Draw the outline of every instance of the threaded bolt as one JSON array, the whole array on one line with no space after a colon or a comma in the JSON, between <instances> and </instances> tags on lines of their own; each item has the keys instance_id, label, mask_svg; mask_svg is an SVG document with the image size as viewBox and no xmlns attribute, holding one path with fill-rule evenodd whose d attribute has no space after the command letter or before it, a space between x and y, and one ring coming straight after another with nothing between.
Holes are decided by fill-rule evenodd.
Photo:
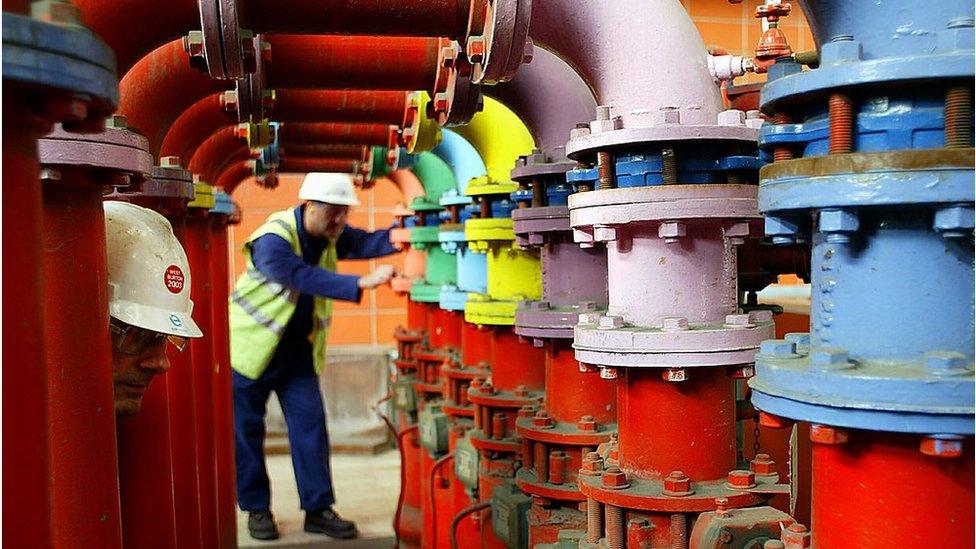
<instances>
[{"instance_id":1,"label":"threaded bolt","mask_svg":"<svg viewBox=\"0 0 976 549\"><path fill-rule=\"evenodd\" d=\"M945 148L964 148L973 146L973 98L972 91L966 86L951 87L946 94L945 107Z\"/></svg>"},{"instance_id":2,"label":"threaded bolt","mask_svg":"<svg viewBox=\"0 0 976 549\"><path fill-rule=\"evenodd\" d=\"M668 148L663 149L661 154L662 158L662 175L663 183L667 185L678 183L678 175L677 160L674 149Z\"/></svg>"},{"instance_id":3,"label":"threaded bolt","mask_svg":"<svg viewBox=\"0 0 976 549\"><path fill-rule=\"evenodd\" d=\"M613 157L609 152L601 151L597 153L597 162L599 177L599 181L598 185L600 190L612 189L616 187L614 168L613 161Z\"/></svg>"},{"instance_id":4,"label":"threaded bolt","mask_svg":"<svg viewBox=\"0 0 976 549\"><path fill-rule=\"evenodd\" d=\"M671 521L670 540L670 549L688 549L687 526L687 518L685 514L681 513L675 513L670 516Z\"/></svg>"},{"instance_id":5,"label":"threaded bolt","mask_svg":"<svg viewBox=\"0 0 976 549\"><path fill-rule=\"evenodd\" d=\"M587 541L594 544L599 542L602 530L602 521L601 504L593 498L587 498L587 505L586 509L587 519Z\"/></svg>"},{"instance_id":6,"label":"threaded bolt","mask_svg":"<svg viewBox=\"0 0 976 549\"><path fill-rule=\"evenodd\" d=\"M853 105L849 96L841 93L835 93L830 96L829 103L829 154L844 154L853 152Z\"/></svg>"},{"instance_id":7,"label":"threaded bolt","mask_svg":"<svg viewBox=\"0 0 976 549\"><path fill-rule=\"evenodd\" d=\"M774 148L773 151L773 156L774 162L784 161L793 159L794 157L792 150L788 146L782 145ZM792 122L791 116L785 113L777 113L772 120L776 124L788 124Z\"/></svg>"},{"instance_id":8,"label":"threaded bolt","mask_svg":"<svg viewBox=\"0 0 976 549\"><path fill-rule=\"evenodd\" d=\"M609 549L623 549L625 545L625 536L623 518L623 512L621 508L610 505L605 505L606 519L606 536Z\"/></svg>"},{"instance_id":9,"label":"threaded bolt","mask_svg":"<svg viewBox=\"0 0 976 549\"><path fill-rule=\"evenodd\" d=\"M545 187L540 179L536 178L531 179L532 201L532 207L544 207L546 204L546 200Z\"/></svg>"}]
</instances>

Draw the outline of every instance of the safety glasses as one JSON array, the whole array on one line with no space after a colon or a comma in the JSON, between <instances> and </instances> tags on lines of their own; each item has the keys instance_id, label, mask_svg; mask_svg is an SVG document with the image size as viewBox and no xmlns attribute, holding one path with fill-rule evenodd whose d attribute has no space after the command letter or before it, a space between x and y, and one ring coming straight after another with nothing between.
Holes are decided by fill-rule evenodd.
<instances>
[{"instance_id":1,"label":"safety glasses","mask_svg":"<svg viewBox=\"0 0 976 549\"><path fill-rule=\"evenodd\" d=\"M110 329L114 350L126 355L139 356L165 340L174 346L177 350L182 352L187 347L188 339L177 336L165 334L129 325L115 319L110 318Z\"/></svg>"}]
</instances>

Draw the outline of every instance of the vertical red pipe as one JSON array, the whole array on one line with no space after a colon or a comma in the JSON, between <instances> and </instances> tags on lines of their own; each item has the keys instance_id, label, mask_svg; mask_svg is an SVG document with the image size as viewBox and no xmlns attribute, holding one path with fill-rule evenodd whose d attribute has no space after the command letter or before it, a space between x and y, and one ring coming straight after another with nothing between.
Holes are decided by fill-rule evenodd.
<instances>
[{"instance_id":1,"label":"vertical red pipe","mask_svg":"<svg viewBox=\"0 0 976 549\"><path fill-rule=\"evenodd\" d=\"M187 238L184 242L192 275L191 299L194 303L193 318L205 336L190 342L189 350L193 374L194 400L186 404L195 407L196 431L196 442L195 446L200 507L201 541L205 549L217 546L216 448L213 409L214 379L214 344L210 259L211 252L209 207L195 207L192 202L186 224Z\"/></svg>"},{"instance_id":2,"label":"vertical red pipe","mask_svg":"<svg viewBox=\"0 0 976 549\"><path fill-rule=\"evenodd\" d=\"M530 343L521 341L510 326L496 326L492 332L491 355L491 377L493 386L500 390L512 390L521 384L530 390L538 390L543 389L545 382L545 349L536 347Z\"/></svg>"},{"instance_id":3,"label":"vertical red pipe","mask_svg":"<svg viewBox=\"0 0 976 549\"><path fill-rule=\"evenodd\" d=\"M44 218L44 293L45 325L43 330L49 388L48 412L51 437L52 528L55 546L63 548L79 547L121 548L122 544L113 391L108 308L104 215L102 207L102 181L97 181L89 170L62 168L60 180L43 184Z\"/></svg>"},{"instance_id":4,"label":"vertical red pipe","mask_svg":"<svg viewBox=\"0 0 976 549\"><path fill-rule=\"evenodd\" d=\"M230 363L228 300L230 284L228 236L227 231L228 215L213 214L211 229L211 265L213 317L212 336L214 347L214 382L213 409L216 450L216 464L218 545L222 549L231 549L237 547L236 526L236 492L232 382Z\"/></svg>"},{"instance_id":5,"label":"vertical red pipe","mask_svg":"<svg viewBox=\"0 0 976 549\"><path fill-rule=\"evenodd\" d=\"M582 416L589 415L599 424L605 424L616 420L616 409L615 382L601 379L595 374L581 372L572 347L569 343L559 340L552 342L545 361L546 373L546 410L553 419L562 422L576 423Z\"/></svg>"},{"instance_id":6,"label":"vertical red pipe","mask_svg":"<svg viewBox=\"0 0 976 549\"><path fill-rule=\"evenodd\" d=\"M199 486L197 475L196 443L197 433L195 402L197 391L194 386L194 376L191 352L188 348L182 353L170 351L169 355L171 366L166 378L170 401L170 419L174 476L174 494L179 548L203 549L202 541ZM176 236L187 253L190 266L193 288L197 286L196 269L191 256L189 242L193 239L187 228L185 218L171 219ZM191 287L191 299L196 300ZM208 337L204 331L204 338Z\"/></svg>"},{"instance_id":7,"label":"vertical red pipe","mask_svg":"<svg viewBox=\"0 0 976 549\"><path fill-rule=\"evenodd\" d=\"M3 153L2 186L3 200L2 223L3 230L2 245L8 261L4 262L2 300L7 314L3 323L2 341L14 343L3 346L7 367L3 368L2 426L3 430L3 501L9 502L3 514L3 542L13 547L51 547L50 503L51 497L49 450L49 425L46 404L48 398L47 373L45 366L42 285L42 211L36 141L39 132L31 123L26 96L5 86L3 97Z\"/></svg>"}]
</instances>

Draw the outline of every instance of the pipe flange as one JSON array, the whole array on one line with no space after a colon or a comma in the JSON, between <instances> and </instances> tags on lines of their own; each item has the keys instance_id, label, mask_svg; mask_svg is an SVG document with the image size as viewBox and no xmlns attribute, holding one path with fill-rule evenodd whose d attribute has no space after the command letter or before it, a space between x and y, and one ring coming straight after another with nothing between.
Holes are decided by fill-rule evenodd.
<instances>
[{"instance_id":1,"label":"pipe flange","mask_svg":"<svg viewBox=\"0 0 976 549\"><path fill-rule=\"evenodd\" d=\"M545 207L522 208L513 210L511 216L517 244L522 247L542 245L545 241L545 233L570 233L572 229L569 222L570 215L568 206L549 206Z\"/></svg>"},{"instance_id":2,"label":"pipe flange","mask_svg":"<svg viewBox=\"0 0 976 549\"><path fill-rule=\"evenodd\" d=\"M59 2L35 2L32 6L35 18L4 12L2 18L3 79L5 84L18 83L42 90L45 95L39 115L49 123L61 123L63 130L100 131L103 119L112 114L118 104L118 80L114 55L111 49L81 25L76 9L70 4ZM41 131L50 131L50 126Z\"/></svg>"},{"instance_id":3,"label":"pipe flange","mask_svg":"<svg viewBox=\"0 0 976 549\"><path fill-rule=\"evenodd\" d=\"M472 81L478 84L491 85L511 80L520 65L531 60L533 45L528 33L532 7L532 0L486 0L485 5L482 34L473 34L466 40L465 51L473 66Z\"/></svg>"},{"instance_id":4,"label":"pipe flange","mask_svg":"<svg viewBox=\"0 0 976 549\"><path fill-rule=\"evenodd\" d=\"M764 212L840 207L883 206L973 202L976 197L973 184L974 148L956 149L931 149L854 153L812 157L781 161L763 167L760 171L760 210Z\"/></svg>"},{"instance_id":5,"label":"pipe flange","mask_svg":"<svg viewBox=\"0 0 976 549\"><path fill-rule=\"evenodd\" d=\"M757 188L753 185L725 184L682 184L621 188L573 194L569 196L570 224L576 230L578 243L583 241L581 231L587 233L592 241L596 227L609 227L631 223L660 222L678 220L693 222L712 223L722 220L731 220L730 228L742 221L750 224L759 222Z\"/></svg>"},{"instance_id":6,"label":"pipe flange","mask_svg":"<svg viewBox=\"0 0 976 549\"><path fill-rule=\"evenodd\" d=\"M694 481L690 483L692 493L684 496L671 496L666 493L666 486L663 480L640 478L632 474L626 474L625 479L628 484L621 487L609 486L603 480L600 474L578 476L578 486L584 496L603 503L627 509L667 513L700 513L715 510L717 498L725 498L728 508L752 507L764 503L774 495L778 494L789 493L789 487L764 479L757 478L757 486L747 489L736 489L729 486L725 479L718 480Z\"/></svg>"},{"instance_id":7,"label":"pipe flange","mask_svg":"<svg viewBox=\"0 0 976 549\"><path fill-rule=\"evenodd\" d=\"M191 57L191 65L206 69L213 78L220 80L241 79L253 68L253 58L249 52L253 50L253 35L248 31L240 28L236 0L200 0L198 4L202 31L197 34L193 31L184 39L187 50Z\"/></svg>"},{"instance_id":8,"label":"pipe flange","mask_svg":"<svg viewBox=\"0 0 976 549\"><path fill-rule=\"evenodd\" d=\"M150 179L143 183L140 195L155 198L162 198L183 199L188 202L195 199L195 190L192 173L182 167L178 157L162 157L159 165L153 167Z\"/></svg>"},{"instance_id":9,"label":"pipe flange","mask_svg":"<svg viewBox=\"0 0 976 549\"><path fill-rule=\"evenodd\" d=\"M598 107L598 118L586 126L573 129L566 147L567 157L576 160L591 160L598 152L641 144L680 141L712 141L757 143L762 118L748 116L745 112L733 109L720 112L717 116L714 124L686 123L682 121L682 111L676 107L664 107L656 111L642 111L626 113L622 116L612 116L610 107Z\"/></svg>"},{"instance_id":10,"label":"pipe flange","mask_svg":"<svg viewBox=\"0 0 976 549\"><path fill-rule=\"evenodd\" d=\"M810 347L808 334L788 334L786 340L765 340L756 359L756 376L750 380L754 405L766 412L799 420L848 428L924 434L938 433L974 435L974 356L955 352L932 352L910 361L873 360L850 357L845 350L831 347Z\"/></svg>"},{"instance_id":11,"label":"pipe flange","mask_svg":"<svg viewBox=\"0 0 976 549\"><path fill-rule=\"evenodd\" d=\"M550 176L563 175L576 167L576 163L568 161L556 162L526 163L521 158L516 166L511 170L510 175L511 179L515 181L519 181L542 176Z\"/></svg>"},{"instance_id":12,"label":"pipe flange","mask_svg":"<svg viewBox=\"0 0 976 549\"><path fill-rule=\"evenodd\" d=\"M761 342L774 333L771 311L758 310L747 314L728 315L723 323L692 324L685 318L666 318L660 327L628 326L622 316L612 314L584 313L579 315L579 323L575 326L573 346L577 360L583 363L609 367L660 368L689 368L745 364L752 364Z\"/></svg>"},{"instance_id":13,"label":"pipe flange","mask_svg":"<svg viewBox=\"0 0 976 549\"><path fill-rule=\"evenodd\" d=\"M131 179L126 183L115 181L109 184L116 186L126 186L133 179L139 182L151 177L153 166L152 156L149 152L148 140L143 136L127 129L124 117L115 114L107 123L104 132L97 134L70 134L57 124L53 131L38 141L38 158L43 168L86 168L104 170Z\"/></svg>"},{"instance_id":14,"label":"pipe flange","mask_svg":"<svg viewBox=\"0 0 976 549\"><path fill-rule=\"evenodd\" d=\"M250 54L254 59L253 70L239 78L235 83L238 104L237 109L239 122L257 122L270 117L274 107L274 90L266 90L266 69L265 64L271 62L271 55L270 44L264 41L261 36L257 36L246 45Z\"/></svg>"},{"instance_id":15,"label":"pipe flange","mask_svg":"<svg viewBox=\"0 0 976 549\"><path fill-rule=\"evenodd\" d=\"M438 64L434 85L431 94L431 100L427 105L427 115L442 126L456 126L468 123L483 107L480 86L471 82L473 68L457 43L443 37L440 46Z\"/></svg>"}]
</instances>

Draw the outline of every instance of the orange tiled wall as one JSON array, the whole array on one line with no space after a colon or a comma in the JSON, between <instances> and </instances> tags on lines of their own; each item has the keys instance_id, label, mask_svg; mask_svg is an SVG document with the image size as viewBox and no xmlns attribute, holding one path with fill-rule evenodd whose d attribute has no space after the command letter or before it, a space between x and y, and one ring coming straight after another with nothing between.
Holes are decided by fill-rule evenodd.
<instances>
[{"instance_id":1,"label":"orange tiled wall","mask_svg":"<svg viewBox=\"0 0 976 549\"><path fill-rule=\"evenodd\" d=\"M397 325L405 322L405 297L399 297L387 288L374 291L366 291L360 305L337 302L329 338L329 344L394 344L392 334ZM706 44L724 47L730 54L751 55L762 31L760 22L753 17L754 9L761 2L745 0L740 4L732 4L725 0L682 0L702 35ZM262 189L250 181L241 184L233 195L243 211L243 224L232 228L231 237L234 247L231 254L231 271L235 277L244 269L240 248L243 241L270 213L297 204L297 190L302 178L296 176L283 176L279 188L273 191ZM362 205L354 209L350 216L350 225L370 229L385 228L393 222L392 208L402 197L396 187L386 181L370 191L359 193ZM814 43L801 12L797 7L793 14L784 20L781 25L794 51L806 51L814 48ZM403 260L396 256L389 259L377 261L340 261L340 273L364 273L380 262L392 263L399 269ZM747 75L739 83L762 81L765 76Z\"/></svg>"},{"instance_id":2,"label":"orange tiled wall","mask_svg":"<svg viewBox=\"0 0 976 549\"><path fill-rule=\"evenodd\" d=\"M330 345L359 344L393 344L393 331L398 324L405 323L406 313L405 297L396 296L388 287L372 291L365 291L360 305L336 301L329 339ZM233 247L231 251L231 271L235 278L246 268L240 249L244 240L272 213L298 204L297 194L302 177L293 175L285 175L280 178L280 186L274 190L263 189L251 181L242 182L234 192L233 198L241 207L243 217L241 225L231 227L230 238ZM371 230L389 227L393 220L393 206L402 199L399 189L387 180L383 180L372 191L358 192L361 205L350 209L349 225ZM399 269L403 266L401 257L398 255L379 260L359 261L339 261L339 273L364 274L380 263L389 263Z\"/></svg>"}]
</instances>

